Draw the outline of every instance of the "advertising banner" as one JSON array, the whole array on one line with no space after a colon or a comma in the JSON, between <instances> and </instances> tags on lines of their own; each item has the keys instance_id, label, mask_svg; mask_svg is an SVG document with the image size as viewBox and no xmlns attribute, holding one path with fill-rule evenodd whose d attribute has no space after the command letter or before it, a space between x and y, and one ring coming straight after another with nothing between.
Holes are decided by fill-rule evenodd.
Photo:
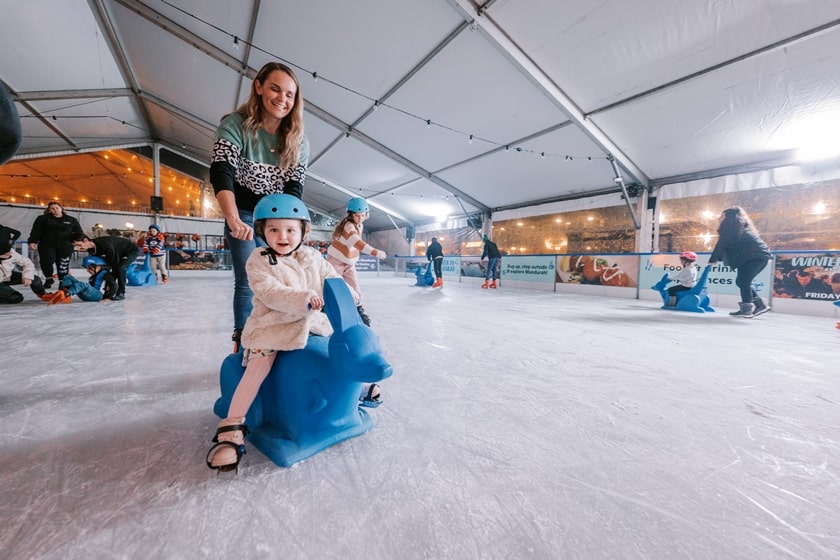
<instances>
[{"instance_id":1,"label":"advertising banner","mask_svg":"<svg viewBox=\"0 0 840 560\"><path fill-rule=\"evenodd\" d=\"M501 262L501 276L502 280L511 280L544 283L553 283L555 278L556 260L554 256L504 256Z\"/></svg>"},{"instance_id":2,"label":"advertising banner","mask_svg":"<svg viewBox=\"0 0 840 560\"><path fill-rule=\"evenodd\" d=\"M557 257L556 274L556 282L561 283L599 285L618 287L636 287L639 273L639 255L618 255L606 254L604 255L565 255Z\"/></svg>"},{"instance_id":3,"label":"advertising banner","mask_svg":"<svg viewBox=\"0 0 840 560\"><path fill-rule=\"evenodd\" d=\"M680 259L678 254L641 254L640 258L641 268L639 276L640 287L650 287L657 283L666 272L669 276L675 275L681 267ZM713 266L708 275L707 286L708 293L740 296L740 291L735 282L737 271L718 263ZM761 297L768 297L770 293L770 286L772 274L771 266L767 266L753 281L752 287ZM695 264L698 269L698 277L708 262L709 254L698 254Z\"/></svg>"},{"instance_id":4,"label":"advertising banner","mask_svg":"<svg viewBox=\"0 0 840 560\"><path fill-rule=\"evenodd\" d=\"M813 300L834 301L840 300L840 252L823 252L783 253L776 253L773 282L773 297Z\"/></svg>"},{"instance_id":5,"label":"advertising banner","mask_svg":"<svg viewBox=\"0 0 840 560\"><path fill-rule=\"evenodd\" d=\"M455 256L455 257L444 256L441 268L442 273L444 277L460 277L460 257Z\"/></svg>"},{"instance_id":6,"label":"advertising banner","mask_svg":"<svg viewBox=\"0 0 840 560\"><path fill-rule=\"evenodd\" d=\"M378 271L379 259L370 255L365 254L361 254L355 265L356 272L374 272Z\"/></svg>"}]
</instances>

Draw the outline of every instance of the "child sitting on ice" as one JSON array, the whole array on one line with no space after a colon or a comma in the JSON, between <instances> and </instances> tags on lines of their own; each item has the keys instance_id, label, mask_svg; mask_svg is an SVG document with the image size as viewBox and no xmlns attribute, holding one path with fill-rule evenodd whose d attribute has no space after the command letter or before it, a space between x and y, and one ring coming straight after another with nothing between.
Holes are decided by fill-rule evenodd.
<instances>
[{"instance_id":1,"label":"child sitting on ice","mask_svg":"<svg viewBox=\"0 0 840 560\"><path fill-rule=\"evenodd\" d=\"M266 247L257 247L248 258L246 265L248 280L253 293L253 309L247 320L241 336L246 369L234 392L226 418L220 422L206 460L208 467L224 471L236 470L245 449L244 443L247 432L245 417L265 379L271 370L278 352L304 349L310 335L329 336L333 331L326 314L320 312L324 306L323 285L326 278L339 278L338 272L316 250L303 244L310 229L309 211L300 199L288 194L270 194L260 200L254 210L254 235L266 243ZM377 384L366 386L362 404L374 407L379 401L379 388Z\"/></svg>"},{"instance_id":2,"label":"child sitting on ice","mask_svg":"<svg viewBox=\"0 0 840 560\"><path fill-rule=\"evenodd\" d=\"M70 275L65 276L60 283L60 289L53 294L49 294L49 304L70 303L72 294L78 296L82 301L97 302L107 299L113 299L117 292L117 281L104 260L97 256L86 256L82 262L90 276L87 283L81 281Z\"/></svg>"},{"instance_id":3,"label":"child sitting on ice","mask_svg":"<svg viewBox=\"0 0 840 560\"><path fill-rule=\"evenodd\" d=\"M697 269L694 264L698 256L693 252L688 251L680 253L681 269L674 275L668 277L669 281L678 283L672 286L667 289L669 296L668 306L675 306L677 302L677 292L689 290L696 285L698 276Z\"/></svg>"},{"instance_id":4,"label":"child sitting on ice","mask_svg":"<svg viewBox=\"0 0 840 560\"><path fill-rule=\"evenodd\" d=\"M16 252L12 247L14 242L20 235L19 230L0 225L0 304L12 304L21 303L24 299L24 295L10 287L14 285L28 286L34 293L40 297L45 295L45 290L41 278L36 276L34 263L29 259Z\"/></svg>"}]
</instances>

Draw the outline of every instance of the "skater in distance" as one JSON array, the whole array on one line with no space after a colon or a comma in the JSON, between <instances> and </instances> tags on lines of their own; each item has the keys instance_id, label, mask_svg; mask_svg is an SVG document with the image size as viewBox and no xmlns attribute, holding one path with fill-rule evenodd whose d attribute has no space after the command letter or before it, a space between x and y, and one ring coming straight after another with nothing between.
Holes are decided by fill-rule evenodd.
<instances>
[{"instance_id":1,"label":"skater in distance","mask_svg":"<svg viewBox=\"0 0 840 560\"><path fill-rule=\"evenodd\" d=\"M709 261L710 266L720 262L736 271L736 285L739 289L741 298L738 310L729 314L736 317L751 318L771 310L752 287L753 280L767 265L772 256L766 243L761 239L755 226L743 208L737 206L724 209L719 218L718 239Z\"/></svg>"},{"instance_id":2,"label":"skater in distance","mask_svg":"<svg viewBox=\"0 0 840 560\"><path fill-rule=\"evenodd\" d=\"M426 253L428 261L432 262L435 276L435 281L432 286L432 288L439 288L443 286L442 271L442 263L444 256L442 247L437 237L432 237L431 242L427 248Z\"/></svg>"},{"instance_id":3,"label":"skater in distance","mask_svg":"<svg viewBox=\"0 0 840 560\"><path fill-rule=\"evenodd\" d=\"M362 238L364 223L369 217L369 204L362 198L353 198L348 201L346 208L347 214L336 226L332 235L332 242L327 250L327 261L334 267L336 271L359 296L357 310L365 325L370 326L371 321L364 308L361 299L361 293L355 267L361 253L369 254L382 260L387 256L385 252L369 245Z\"/></svg>"}]
</instances>

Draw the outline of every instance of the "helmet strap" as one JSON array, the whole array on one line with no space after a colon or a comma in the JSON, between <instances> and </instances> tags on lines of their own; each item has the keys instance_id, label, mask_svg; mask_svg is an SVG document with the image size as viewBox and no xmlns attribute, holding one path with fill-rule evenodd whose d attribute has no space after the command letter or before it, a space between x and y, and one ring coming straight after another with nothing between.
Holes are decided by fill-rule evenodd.
<instances>
[{"instance_id":1,"label":"helmet strap","mask_svg":"<svg viewBox=\"0 0 840 560\"><path fill-rule=\"evenodd\" d=\"M276 265L278 261L277 260L276 256L285 257L289 257L294 253L302 246L303 239L295 248L289 252L284 254L279 253L271 247L266 246L260 255L269 257L269 263L272 265Z\"/></svg>"}]
</instances>

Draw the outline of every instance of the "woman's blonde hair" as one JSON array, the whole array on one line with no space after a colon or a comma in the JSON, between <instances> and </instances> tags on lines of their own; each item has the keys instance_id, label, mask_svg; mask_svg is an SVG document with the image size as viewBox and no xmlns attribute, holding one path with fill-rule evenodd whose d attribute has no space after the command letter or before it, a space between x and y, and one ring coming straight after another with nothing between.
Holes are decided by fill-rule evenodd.
<instances>
[{"instance_id":1,"label":"woman's blonde hair","mask_svg":"<svg viewBox=\"0 0 840 560\"><path fill-rule=\"evenodd\" d=\"M281 169L288 169L298 166L300 159L301 143L304 135L303 114L303 100L298 79L290 67L278 62L271 62L266 64L259 70L252 83L248 100L235 111L244 117L244 127L246 131L253 133L255 137L264 119L264 113L261 99L257 92L257 84L264 84L270 74L275 71L285 72L294 82L297 88L292 109L287 116L282 119L277 132L275 148L278 156Z\"/></svg>"}]
</instances>

